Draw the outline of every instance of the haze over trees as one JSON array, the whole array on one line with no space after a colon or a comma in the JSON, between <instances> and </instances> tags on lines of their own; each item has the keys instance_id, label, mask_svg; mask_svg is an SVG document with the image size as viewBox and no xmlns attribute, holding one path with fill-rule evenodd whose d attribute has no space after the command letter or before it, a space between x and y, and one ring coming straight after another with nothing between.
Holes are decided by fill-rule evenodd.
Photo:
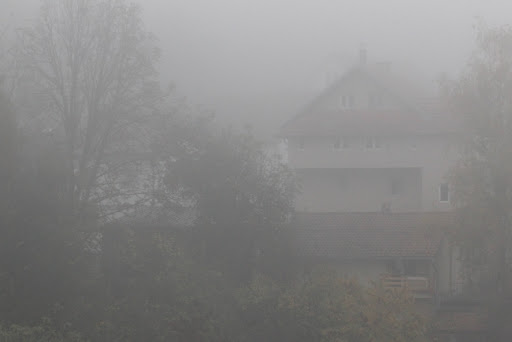
<instances>
[{"instance_id":1,"label":"haze over trees","mask_svg":"<svg viewBox=\"0 0 512 342\"><path fill-rule=\"evenodd\" d=\"M509 26L492 29L480 27L477 37L477 49L471 59L465 72L455 81L445 83L446 96L455 114L459 115L465 125L465 142L460 160L452 174L454 201L460 216L460 226L455 232L455 240L461 248L463 260L465 264L465 276L473 285L471 291L485 297L492 307L493 341L509 340L512 335L508 323L511 314L508 301L512 292L511 244L512 223L510 214L512 207L512 104L510 95L512 90L512 30Z\"/></svg>"},{"instance_id":2,"label":"haze over trees","mask_svg":"<svg viewBox=\"0 0 512 342\"><path fill-rule=\"evenodd\" d=\"M328 274L315 276L302 285L293 285L293 263L287 226L297 188L292 173L280 158L269 153L249 134L216 127L210 118L191 119L186 117L187 105L161 89L157 80L158 42L141 21L140 8L122 0L44 0L35 25L19 29L15 45L2 47L8 69L2 69L6 81L0 97L0 253L0 341L199 341L308 340L313 337L327 342L343 336L347 341L371 341L378 329L391 330L391 336L422 336L422 320L414 315L397 325L396 316L410 309L407 293L388 294L377 288L370 290ZM384 320L372 330L363 332L363 327L381 316ZM309 305L316 305L313 323ZM336 305L328 297L337 292ZM316 301L318 290L325 300ZM361 311L351 312L354 305Z\"/></svg>"},{"instance_id":3,"label":"haze over trees","mask_svg":"<svg viewBox=\"0 0 512 342\"><path fill-rule=\"evenodd\" d=\"M35 26L19 30L16 56L22 79L32 82L29 90L45 101L37 114L46 125L46 129L60 136L63 148L66 200L69 213L77 212L81 215L99 210L101 202L114 201L122 190L115 182L110 182L112 173L119 172L121 165L134 158L133 154L142 152L140 137L146 134L143 127L164 96L158 86L156 65L158 53L155 36L145 30L140 18L140 8L125 1L46 1L42 6L40 16ZM124 160L120 161L120 155L125 155Z\"/></svg>"},{"instance_id":4,"label":"haze over trees","mask_svg":"<svg viewBox=\"0 0 512 342\"><path fill-rule=\"evenodd\" d=\"M422 341L428 332L425 320L413 310L408 292L385 290L378 285L367 288L352 279L342 279L331 269L316 270L298 280L289 227L297 185L293 173L280 158L267 152L250 133L218 128L210 117L188 118L188 106L160 87L158 80L159 43L141 20L141 9L123 0L46 0L34 25L19 30L15 46L1 46L5 80L0 98L0 341L348 341ZM508 28L480 31L479 48L466 74L454 83L446 84L447 98L467 124L467 143L462 159L453 174L454 196L462 224L455 234L468 266L467 274L494 306L497 338L505 339L508 307L498 302L511 291L510 262L512 139L511 129L512 51L512 31Z\"/></svg>"}]
</instances>

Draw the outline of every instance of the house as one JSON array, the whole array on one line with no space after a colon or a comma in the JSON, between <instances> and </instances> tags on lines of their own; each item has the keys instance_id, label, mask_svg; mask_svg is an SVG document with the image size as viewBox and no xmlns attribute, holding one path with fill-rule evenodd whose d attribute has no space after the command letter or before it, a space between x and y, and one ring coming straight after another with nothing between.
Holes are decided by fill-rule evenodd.
<instances>
[{"instance_id":1,"label":"house","mask_svg":"<svg viewBox=\"0 0 512 342\"><path fill-rule=\"evenodd\" d=\"M437 339L453 341L475 335L475 328L480 335L485 333L484 315L477 303L469 308L467 300L456 301L465 289L457 248L448 239L446 232L457 223L450 202L450 186L446 175L454 165L459 155L460 125L440 104L436 98L427 96L428 92L388 63L369 65L366 59L366 50L361 50L359 63L317 97L305 108L282 126L279 134L287 144L288 162L298 175L302 193L297 197L294 224L296 250L305 268L318 263L335 265L341 274L358 277L361 282L378 281L387 288L406 287L413 292L418 308L431 314L433 321L440 322L435 330Z\"/></svg>"},{"instance_id":2,"label":"house","mask_svg":"<svg viewBox=\"0 0 512 342\"><path fill-rule=\"evenodd\" d=\"M404 76L398 76L388 64L369 66L362 61L316 98L302 111L283 125L279 134L288 144L288 159L301 181L302 193L297 200L297 211L326 212L373 212L385 208L394 212L437 211L450 210L449 188L445 176L457 157L458 126L453 118L443 112L435 99L425 97L421 87L416 87Z\"/></svg>"}]
</instances>

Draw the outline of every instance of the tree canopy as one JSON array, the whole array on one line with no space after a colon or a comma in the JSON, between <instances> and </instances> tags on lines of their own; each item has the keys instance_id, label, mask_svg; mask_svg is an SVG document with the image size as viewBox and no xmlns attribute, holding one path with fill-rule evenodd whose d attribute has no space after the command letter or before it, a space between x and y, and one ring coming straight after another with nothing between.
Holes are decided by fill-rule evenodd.
<instances>
[{"instance_id":1,"label":"tree canopy","mask_svg":"<svg viewBox=\"0 0 512 342\"><path fill-rule=\"evenodd\" d=\"M512 294L511 260L512 205L512 104L510 94L512 90L512 30L509 26L491 29L481 27L477 34L477 49L473 55L464 73L456 80L445 84L447 98L455 114L461 118L465 128L464 143L462 147L462 156L452 174L453 194L454 203L461 219L459 228L456 232L455 239L460 246L465 267L465 275L471 290L482 295L492 302L495 309L492 321L496 323L497 341L506 324L504 311L498 308L503 300Z\"/></svg>"},{"instance_id":2,"label":"tree canopy","mask_svg":"<svg viewBox=\"0 0 512 342\"><path fill-rule=\"evenodd\" d=\"M217 128L210 118L191 119L171 115L157 81L158 43L143 25L139 8L124 0L45 0L34 25L19 30L11 82L16 85L8 96L0 92L0 341L252 341L417 341L426 329L423 320L413 312L411 298L404 292L386 291L378 286L367 288L355 281L339 278L334 271L297 275L291 250L289 222L296 190L294 174L278 155L273 155L248 132Z\"/></svg>"}]
</instances>

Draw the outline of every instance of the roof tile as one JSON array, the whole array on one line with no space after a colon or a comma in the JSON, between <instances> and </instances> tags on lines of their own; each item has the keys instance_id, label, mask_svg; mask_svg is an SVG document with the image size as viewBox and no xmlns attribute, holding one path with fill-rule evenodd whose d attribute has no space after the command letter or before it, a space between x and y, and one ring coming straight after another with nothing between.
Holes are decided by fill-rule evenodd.
<instances>
[{"instance_id":1,"label":"roof tile","mask_svg":"<svg viewBox=\"0 0 512 342\"><path fill-rule=\"evenodd\" d=\"M301 256L335 259L358 259L408 257L415 258L429 258L435 256L440 246L443 230L455 222L453 214L448 212L382 213L376 212L374 213L296 213L294 226L297 251Z\"/></svg>"}]
</instances>

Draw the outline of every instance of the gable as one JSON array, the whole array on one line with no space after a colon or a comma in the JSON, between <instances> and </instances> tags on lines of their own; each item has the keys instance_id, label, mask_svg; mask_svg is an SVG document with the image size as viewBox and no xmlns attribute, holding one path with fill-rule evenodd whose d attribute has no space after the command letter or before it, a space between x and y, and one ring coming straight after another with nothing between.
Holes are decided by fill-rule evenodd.
<instances>
[{"instance_id":1,"label":"gable","mask_svg":"<svg viewBox=\"0 0 512 342\"><path fill-rule=\"evenodd\" d=\"M441 109L438 101L426 98L428 91L413 81L409 80L409 76L404 76L381 67L358 67L350 70L337 82L323 92L297 115L282 126L279 134L284 137L300 135L318 135L323 136L335 134L350 126L349 132L357 133L357 126L367 127L371 125L382 126L383 133L403 134L418 134L414 131L422 131L426 134L445 133L447 127L451 133L455 126L447 115L441 115L448 112ZM385 126L390 126L392 131L385 133Z\"/></svg>"},{"instance_id":2,"label":"gable","mask_svg":"<svg viewBox=\"0 0 512 342\"><path fill-rule=\"evenodd\" d=\"M350 71L336 83L329 88L316 99L308 109L310 112L331 110L368 109L380 110L385 109L411 109L413 108L400 98L393 90L386 86L385 82L378 80L376 76L372 76L366 69L356 68Z\"/></svg>"}]
</instances>

